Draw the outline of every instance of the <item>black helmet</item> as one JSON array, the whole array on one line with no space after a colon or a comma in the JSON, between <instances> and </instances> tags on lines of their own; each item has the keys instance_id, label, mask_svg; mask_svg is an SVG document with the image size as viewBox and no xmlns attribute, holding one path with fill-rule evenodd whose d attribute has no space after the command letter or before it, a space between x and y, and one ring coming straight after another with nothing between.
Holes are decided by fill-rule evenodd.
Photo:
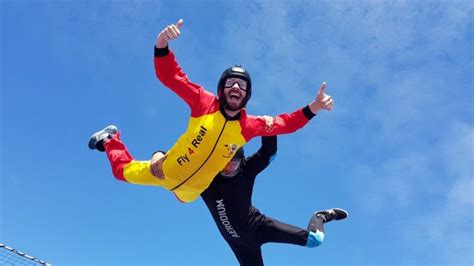
<instances>
[{"instance_id":1,"label":"black helmet","mask_svg":"<svg viewBox=\"0 0 474 266\"><path fill-rule=\"evenodd\" d=\"M246 96L242 103L242 104L241 108L245 107L247 103L251 96L252 90L250 74L244 68L239 65L235 65L235 66L227 68L222 74L219 80L217 89L219 98L221 103L225 108L227 104L225 97L222 97L223 89L224 89L225 81L229 78L235 77L236 78L240 78L246 81L247 83Z\"/></svg>"},{"instance_id":2,"label":"black helmet","mask_svg":"<svg viewBox=\"0 0 474 266\"><path fill-rule=\"evenodd\" d=\"M239 148L235 153L233 157L233 159L243 159L244 157L244 150L243 146Z\"/></svg>"}]
</instances>

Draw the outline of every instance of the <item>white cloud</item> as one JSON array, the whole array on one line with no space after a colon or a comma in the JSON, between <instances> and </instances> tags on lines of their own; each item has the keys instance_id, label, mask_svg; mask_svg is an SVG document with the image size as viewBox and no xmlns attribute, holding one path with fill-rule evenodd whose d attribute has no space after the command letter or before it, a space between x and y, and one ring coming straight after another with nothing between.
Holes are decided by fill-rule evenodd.
<instances>
[{"instance_id":1,"label":"white cloud","mask_svg":"<svg viewBox=\"0 0 474 266\"><path fill-rule=\"evenodd\" d=\"M474 246L474 199L473 195L474 185L473 167L474 163L474 126L459 122L454 122L449 125L449 129L439 142L423 152L423 157L387 158L383 159L380 165L369 163L365 165L356 167L347 179L353 180L351 184L354 192L354 198L368 215L375 217L383 215L397 228L402 228L400 242L410 243L416 253L423 254L430 250L442 264L453 265L464 264L472 264L473 260L472 250Z\"/></svg>"},{"instance_id":2,"label":"white cloud","mask_svg":"<svg viewBox=\"0 0 474 266\"><path fill-rule=\"evenodd\" d=\"M473 215L474 211L473 188L474 184L472 176L468 178L457 179L448 189L442 203L435 210L415 216L409 223L405 225L406 229L404 237L409 241L413 243L427 243L424 245L415 246L415 249L423 249L430 245L434 254L440 258L440 262L449 265L457 265L464 264L471 265L474 261L473 249L474 247L474 219Z\"/></svg>"},{"instance_id":3,"label":"white cloud","mask_svg":"<svg viewBox=\"0 0 474 266\"><path fill-rule=\"evenodd\" d=\"M336 102L336 109L317 123L328 127L317 133L328 138L318 140L310 130L295 141L295 153L317 157L335 149L341 154L333 154L335 159L346 162L349 190L354 191L353 199L359 204L360 211L366 211L369 216L385 215L395 219L389 223L402 226L409 235L402 235L398 241L410 241L420 254L432 247L439 260L449 264L449 260L472 264L473 208L473 132L472 117L473 81L468 77L472 72L472 43L465 39L471 34L473 2L467 1L393 1L389 2L361 1L351 5L344 1L303 1L290 4L285 1L262 1L252 7L264 15L244 17L240 23L228 22L229 30L223 40L230 48L236 46L235 41L245 40L232 54L250 64L255 83L259 84L251 107L271 112L275 114L303 104L311 100L320 81L327 80ZM403 220L395 217L403 212Z\"/></svg>"}]
</instances>

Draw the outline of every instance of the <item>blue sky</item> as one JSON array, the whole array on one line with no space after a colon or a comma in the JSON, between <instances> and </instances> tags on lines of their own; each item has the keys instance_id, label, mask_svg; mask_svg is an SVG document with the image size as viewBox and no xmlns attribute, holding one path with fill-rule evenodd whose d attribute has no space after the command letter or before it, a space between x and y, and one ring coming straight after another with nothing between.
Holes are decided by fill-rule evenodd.
<instances>
[{"instance_id":1,"label":"blue sky","mask_svg":"<svg viewBox=\"0 0 474 266\"><path fill-rule=\"evenodd\" d=\"M255 205L268 216L305 228L313 211L340 206L350 212L350 219L327 224L325 244L315 249L279 244L267 244L262 248L266 265L473 265L473 238L474 93L473 3L469 1L72 1L23 1L1 0L1 125L0 242L57 265L237 265L233 254L219 234L202 200L183 205L162 188L131 185L116 181L112 175L105 155L87 149L89 135L109 124L119 125L123 139L137 159L148 159L154 150L169 148L185 129L189 112L187 105L157 81L152 65L154 38L165 26L183 18L182 36L170 44L184 70L193 81L214 92L219 75L226 67L237 63L247 67L253 77L254 89L248 113L273 115L292 111L309 103L323 80L328 84L327 92L335 99L335 110L320 114L303 129L293 134L280 137L278 157L266 171L257 177L253 200ZM248 154L258 148L259 140L255 138L245 148Z\"/></svg>"}]
</instances>

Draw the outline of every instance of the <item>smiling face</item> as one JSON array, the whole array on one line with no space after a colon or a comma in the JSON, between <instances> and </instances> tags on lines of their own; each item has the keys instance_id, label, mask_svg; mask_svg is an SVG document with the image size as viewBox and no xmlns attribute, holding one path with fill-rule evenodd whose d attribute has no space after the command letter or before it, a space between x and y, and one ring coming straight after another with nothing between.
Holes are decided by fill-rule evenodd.
<instances>
[{"instance_id":1,"label":"smiling face","mask_svg":"<svg viewBox=\"0 0 474 266\"><path fill-rule=\"evenodd\" d=\"M246 81L239 78L230 78L226 80L223 92L224 92L224 96L227 104L226 109L232 111L236 111L241 109L245 100L246 94L247 85Z\"/></svg>"}]
</instances>

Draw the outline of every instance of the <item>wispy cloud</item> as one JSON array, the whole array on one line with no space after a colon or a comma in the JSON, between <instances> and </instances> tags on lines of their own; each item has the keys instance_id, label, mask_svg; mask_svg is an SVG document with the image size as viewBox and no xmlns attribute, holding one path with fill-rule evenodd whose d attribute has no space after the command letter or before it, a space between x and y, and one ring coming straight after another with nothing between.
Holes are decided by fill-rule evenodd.
<instances>
[{"instance_id":1,"label":"wispy cloud","mask_svg":"<svg viewBox=\"0 0 474 266\"><path fill-rule=\"evenodd\" d=\"M396 228L403 228L400 241L410 243L416 252L424 254L428 248L441 262L450 265L457 265L461 263L471 264L473 260L472 249L474 245L473 237L474 227L473 169L474 161L474 126L463 123L455 122L449 125L450 130L432 147L424 152L420 151L421 157L408 157L396 159L384 158L379 166L369 162L362 166L355 167L349 177L354 191L363 192L354 194L354 198L368 215L378 216L383 214Z\"/></svg>"},{"instance_id":2,"label":"wispy cloud","mask_svg":"<svg viewBox=\"0 0 474 266\"><path fill-rule=\"evenodd\" d=\"M463 264L470 265L474 260L474 256L472 252L474 245L473 237L474 235L473 214L474 208L473 191L474 183L472 177L455 179L453 184L446 188L446 194L442 201L437 208L428 212L416 216L403 226L406 230L403 235L406 241L413 243L426 243L423 245L414 245L414 249L420 252L427 252L424 250L428 245L441 261L447 265L458 265Z\"/></svg>"},{"instance_id":3,"label":"wispy cloud","mask_svg":"<svg viewBox=\"0 0 474 266\"><path fill-rule=\"evenodd\" d=\"M316 146L324 151L340 146L359 151L356 159L353 152L333 156L347 162L349 172L346 177L354 192L354 200L369 214L377 215L388 211L408 212L408 223L404 225L411 238L412 243L422 248L428 245L438 252L439 260L472 263L472 247L473 179L472 166L474 162L472 113L473 85L472 73L473 59L473 43L465 41L466 36L472 35L472 12L474 5L468 1L431 2L395 1L387 2L361 1L356 5L349 5L344 1L302 1L299 5L277 2L262 1L250 8L258 9L263 16L245 18L241 23L228 22L229 30L223 40L232 52L251 64L257 85L255 100L249 107L274 114L284 111L279 103L284 102L286 107L302 105L312 99L320 81L327 80L336 102L336 110L326 118L332 120L323 131L334 133L326 143L318 142L313 134L303 134L295 152L312 155ZM236 49L231 49L240 40L246 40ZM312 13L316 6L326 12Z\"/></svg>"},{"instance_id":4,"label":"wispy cloud","mask_svg":"<svg viewBox=\"0 0 474 266\"><path fill-rule=\"evenodd\" d=\"M131 53L138 57L142 54L143 45L149 43L149 47L153 45L153 38L159 29L154 27L154 21L150 21L149 18L160 18L163 10L161 2L156 2L135 0L126 2L112 1L103 1L91 8L85 13L81 3L66 2L62 3L53 2L42 5L45 10L52 9L61 10L54 16L47 17L45 23L55 35L51 39L51 50L57 58L69 62L71 55L80 55L80 59L91 63L98 62L111 62L126 51ZM65 47L69 48L69 53L63 53ZM92 25L85 28L81 25Z\"/></svg>"},{"instance_id":5,"label":"wispy cloud","mask_svg":"<svg viewBox=\"0 0 474 266\"><path fill-rule=\"evenodd\" d=\"M6 218L2 222L10 241L37 247L52 260L79 263L93 256L99 262L114 259L123 248L113 233L120 229L124 238L138 236L133 242L151 250L163 244L172 247L159 253L163 264L179 263L180 239L169 235L147 238L136 232L144 220L151 221L158 232L182 232L191 210L196 234L188 235L203 243L193 257L197 261L219 262L224 257L231 263L235 262L231 251L222 244L216 256L207 257L199 249L215 247L214 240L201 238L214 228L210 216L200 220L206 211L201 203L180 206L168 195L157 205L155 189L131 187L113 181L105 158L87 151L85 143L95 125L117 121L133 153L148 156L152 147L172 144L185 125L189 110L181 100L165 89L153 95L143 87L160 87L153 75L151 44L158 31L181 16L185 19L182 38L171 45L191 79L213 91L222 68L238 62L250 69L255 89L248 111L254 114L274 114L290 111L311 101L323 79L328 82L328 92L336 101L335 110L321 114L297 134L282 138L280 158L292 154L289 160L278 160L262 177L256 194L265 213L302 226L303 213L325 204L337 204L349 209L350 219L328 227L328 241L321 253L282 245L268 259L277 262L280 256L309 263L315 259L332 263L342 250L347 264L370 262L375 265L410 263L414 265L452 264L461 263L473 265L473 141L474 135L473 35L473 1L451 1L306 1L175 1L172 5L164 1L7 1L4 23L5 34L4 57L6 87L23 89L8 89L8 115L0 138L22 141L3 141L2 149L16 153L1 157L0 169L14 174L4 175L2 211ZM90 206L83 220L92 215L97 225L106 225L110 236L102 237L99 227L89 226L87 235L67 228L82 228L81 220L61 212L77 205ZM144 263L155 260L150 251L141 256L119 256L120 263ZM88 247L72 254L63 244L70 236ZM36 219L11 202L28 204L39 215ZM108 197L99 208L93 197L84 196L84 191ZM102 207L118 217L112 225L110 216L101 214ZM37 220L50 221L49 226L38 228ZM315 195L313 184L326 186ZM67 220L65 228L56 227L58 221ZM144 211L139 215L130 215L129 211ZM72 160L81 164L71 168ZM127 215L136 219L119 219ZM107 249L101 249L101 243L106 243Z\"/></svg>"}]
</instances>

